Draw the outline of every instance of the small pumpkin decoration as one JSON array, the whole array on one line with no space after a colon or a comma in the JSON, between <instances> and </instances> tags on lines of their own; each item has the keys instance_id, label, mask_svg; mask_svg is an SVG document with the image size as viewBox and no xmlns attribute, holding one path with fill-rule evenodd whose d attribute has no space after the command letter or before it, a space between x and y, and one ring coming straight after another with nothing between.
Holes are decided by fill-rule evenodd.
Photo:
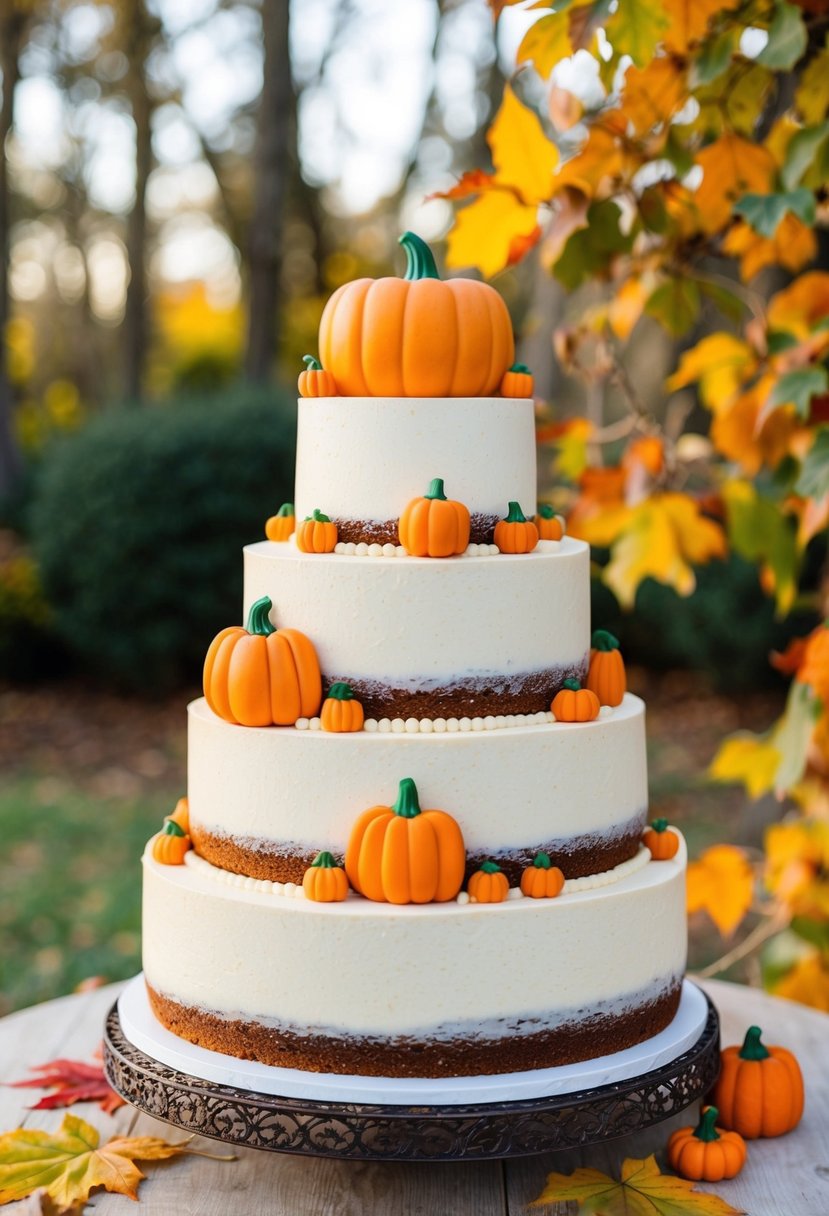
<instances>
[{"instance_id":1,"label":"small pumpkin decoration","mask_svg":"<svg viewBox=\"0 0 829 1216\"><path fill-rule=\"evenodd\" d=\"M295 530L295 511L293 503L284 503L275 515L268 518L265 525L265 534L267 539L274 542L284 542L288 540Z\"/></svg>"},{"instance_id":2,"label":"small pumpkin decoration","mask_svg":"<svg viewBox=\"0 0 829 1216\"><path fill-rule=\"evenodd\" d=\"M550 504L543 503L538 506L538 512L534 519L541 540L554 541L560 541L564 534L564 528L561 516L557 515Z\"/></svg>"},{"instance_id":3,"label":"small pumpkin decoration","mask_svg":"<svg viewBox=\"0 0 829 1216\"><path fill-rule=\"evenodd\" d=\"M653 860L658 861L669 860L675 856L679 847L679 837L677 833L668 827L668 821L664 818L657 818L651 822L650 827L644 831L642 839L644 844L649 850Z\"/></svg>"},{"instance_id":4,"label":"small pumpkin decoration","mask_svg":"<svg viewBox=\"0 0 829 1216\"><path fill-rule=\"evenodd\" d=\"M475 899L479 903L496 903L503 902L507 897L509 889L509 881L497 863L489 860L483 862L479 869L470 876L467 886L467 891L470 897Z\"/></svg>"},{"instance_id":5,"label":"small pumpkin decoration","mask_svg":"<svg viewBox=\"0 0 829 1216\"><path fill-rule=\"evenodd\" d=\"M601 708L598 698L594 692L587 688L583 688L577 679L566 679L551 703L551 711L558 722L586 722L596 719Z\"/></svg>"},{"instance_id":6,"label":"small pumpkin decoration","mask_svg":"<svg viewBox=\"0 0 829 1216\"><path fill-rule=\"evenodd\" d=\"M555 898L561 893L565 880L563 873L558 867L552 866L549 855L545 852L539 851L536 855L531 865L524 869L521 876L520 889L525 896L532 898Z\"/></svg>"},{"instance_id":7,"label":"small pumpkin decoration","mask_svg":"<svg viewBox=\"0 0 829 1216\"><path fill-rule=\"evenodd\" d=\"M534 522L527 520L517 502L509 501L508 513L504 520L499 520L494 529L494 542L502 553L523 554L531 552L538 544L539 532Z\"/></svg>"},{"instance_id":8,"label":"small pumpkin decoration","mask_svg":"<svg viewBox=\"0 0 829 1216\"><path fill-rule=\"evenodd\" d=\"M321 711L321 726L323 730L338 733L356 732L362 730L364 722L364 712L361 702L355 698L351 686L344 682L336 682L331 685Z\"/></svg>"},{"instance_id":9,"label":"small pumpkin decoration","mask_svg":"<svg viewBox=\"0 0 829 1216\"><path fill-rule=\"evenodd\" d=\"M186 796L178 800L172 815L165 817L165 824L171 821L175 823L185 834L189 833L190 828L189 821L189 802Z\"/></svg>"},{"instance_id":10,"label":"small pumpkin decoration","mask_svg":"<svg viewBox=\"0 0 829 1216\"><path fill-rule=\"evenodd\" d=\"M410 501L399 520L398 529L400 543L411 556L441 558L463 554L469 545L470 525L470 514L464 503L446 498L443 479L434 478L423 496Z\"/></svg>"},{"instance_id":11,"label":"small pumpkin decoration","mask_svg":"<svg viewBox=\"0 0 829 1216\"><path fill-rule=\"evenodd\" d=\"M408 259L404 278L359 279L337 288L326 305L320 322L319 347L323 363L333 374L340 393L347 396L410 397L473 397L494 395L514 357L514 341L509 313L500 294L487 284L462 277L441 282L429 247L416 235L408 231L399 238Z\"/></svg>"},{"instance_id":12,"label":"small pumpkin decoration","mask_svg":"<svg viewBox=\"0 0 829 1216\"><path fill-rule=\"evenodd\" d=\"M513 363L501 380L500 390L503 397L514 398L528 398L533 396L534 381L530 369L522 363Z\"/></svg>"},{"instance_id":13,"label":"small pumpkin decoration","mask_svg":"<svg viewBox=\"0 0 829 1216\"><path fill-rule=\"evenodd\" d=\"M305 871L302 884L306 898L316 902L340 902L346 899L349 887L345 871L338 865L330 852L321 851Z\"/></svg>"},{"instance_id":14,"label":"small pumpkin decoration","mask_svg":"<svg viewBox=\"0 0 829 1216\"><path fill-rule=\"evenodd\" d=\"M235 626L222 630L211 643L206 656L203 675L204 694L209 708L225 721L245 726L293 725L299 717L315 717L322 699L322 683L318 659L313 644L306 635L295 629L275 629L268 616L273 603L266 595L251 605L246 628Z\"/></svg>"},{"instance_id":15,"label":"small pumpkin decoration","mask_svg":"<svg viewBox=\"0 0 829 1216\"><path fill-rule=\"evenodd\" d=\"M743 1137L733 1131L717 1129L718 1109L714 1106L709 1106L702 1111L700 1121L696 1128L690 1126L679 1129L670 1136L667 1148L668 1162L672 1169L683 1178L694 1181L718 1182L736 1176L744 1166L746 1158L746 1145Z\"/></svg>"},{"instance_id":16,"label":"small pumpkin decoration","mask_svg":"<svg viewBox=\"0 0 829 1216\"><path fill-rule=\"evenodd\" d=\"M721 1070L711 1098L719 1108L721 1124L748 1139L779 1136L792 1130L800 1121L804 1104L804 1090L802 1074L796 1058L785 1048L778 1046L766 1046L761 1042L761 1028L752 1025L747 1032L742 1047L730 1046L721 1051Z\"/></svg>"},{"instance_id":17,"label":"small pumpkin decoration","mask_svg":"<svg viewBox=\"0 0 829 1216\"><path fill-rule=\"evenodd\" d=\"M163 829L155 836L152 846L152 858L163 865L182 865L187 852L191 847L190 837L172 818L168 818Z\"/></svg>"},{"instance_id":18,"label":"small pumpkin decoration","mask_svg":"<svg viewBox=\"0 0 829 1216\"><path fill-rule=\"evenodd\" d=\"M311 355L305 355L302 360L306 365L306 370L300 373L298 380L298 390L302 398L338 396L338 390L334 376L322 367L321 363Z\"/></svg>"},{"instance_id":19,"label":"small pumpkin decoration","mask_svg":"<svg viewBox=\"0 0 829 1216\"><path fill-rule=\"evenodd\" d=\"M299 527L296 536L297 549L305 553L328 553L333 551L337 543L338 535L337 526L324 514L315 508L312 515L307 517Z\"/></svg>"},{"instance_id":20,"label":"small pumpkin decoration","mask_svg":"<svg viewBox=\"0 0 829 1216\"><path fill-rule=\"evenodd\" d=\"M452 816L441 810L421 810L414 781L410 777L400 780L397 800L390 806L379 805L362 812L352 829L345 856L345 870L352 888L370 900L395 904L444 902L455 898L461 888L465 867L465 847L460 827Z\"/></svg>"},{"instance_id":21,"label":"small pumpkin decoration","mask_svg":"<svg viewBox=\"0 0 829 1216\"><path fill-rule=\"evenodd\" d=\"M601 704L615 707L622 703L626 690L626 676L625 665L619 649L619 643L615 636L604 630L595 630L590 643L592 647L586 684L598 697Z\"/></svg>"}]
</instances>

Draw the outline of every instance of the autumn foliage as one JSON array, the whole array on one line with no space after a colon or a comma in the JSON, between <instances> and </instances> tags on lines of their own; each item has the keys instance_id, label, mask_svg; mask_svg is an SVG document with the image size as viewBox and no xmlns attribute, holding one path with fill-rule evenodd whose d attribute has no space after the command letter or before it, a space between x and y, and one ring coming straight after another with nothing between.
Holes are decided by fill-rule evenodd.
<instances>
[{"instance_id":1,"label":"autumn foliage","mask_svg":"<svg viewBox=\"0 0 829 1216\"><path fill-rule=\"evenodd\" d=\"M769 0L663 0L627 0L613 8L604 0L576 0L524 10L531 21L517 50L515 70L488 133L493 168L469 171L445 196L459 204L448 242L448 265L493 276L533 252L572 297L569 321L551 336L561 367L594 389L610 387L625 401L626 418L611 425L542 415L538 440L551 448L554 491L568 514L568 530L607 555L601 574L624 608L632 608L641 582L650 577L688 596L695 588L694 567L733 552L757 565L762 587L784 616L797 602L806 548L829 524L829 273L817 268L818 230L829 214L829 17L825 5ZM787 817L767 832L765 859L756 865L732 846L717 845L690 867L689 906L708 911L726 936L737 930L751 906L762 915L756 943L784 929L797 935L796 961L776 983L776 991L829 1008L829 631L823 625L776 662L793 680L785 714L765 736L728 739L711 767L715 779L743 782L752 798L772 790L790 801ZM643 318L651 318L683 349L664 385L667 418L686 417L694 396L709 416L707 434L690 434L660 419L640 399L625 361L630 337ZM576 54L586 88L577 94L562 86L558 66ZM491 0L495 19L511 3Z\"/></svg>"}]
</instances>

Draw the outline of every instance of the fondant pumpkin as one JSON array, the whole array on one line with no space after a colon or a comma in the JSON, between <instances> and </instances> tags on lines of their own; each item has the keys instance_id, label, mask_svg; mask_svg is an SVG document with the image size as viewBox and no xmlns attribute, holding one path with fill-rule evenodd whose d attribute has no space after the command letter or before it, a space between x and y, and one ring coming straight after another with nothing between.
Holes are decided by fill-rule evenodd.
<instances>
[{"instance_id":1,"label":"fondant pumpkin","mask_svg":"<svg viewBox=\"0 0 829 1216\"><path fill-rule=\"evenodd\" d=\"M538 528L531 520L527 520L517 502L511 501L506 518L497 522L494 531L494 542L502 553L521 554L530 552L537 546L539 538Z\"/></svg>"},{"instance_id":2,"label":"fondant pumpkin","mask_svg":"<svg viewBox=\"0 0 829 1216\"><path fill-rule=\"evenodd\" d=\"M534 383L532 374L526 365L519 363L514 363L504 375L501 382L500 390L503 397L516 398L532 398Z\"/></svg>"},{"instance_id":3,"label":"fondant pumpkin","mask_svg":"<svg viewBox=\"0 0 829 1216\"><path fill-rule=\"evenodd\" d=\"M331 732L342 733L362 731L364 722L364 713L362 705L355 697L350 686L344 682L335 682L331 686L322 707L321 716L321 729Z\"/></svg>"},{"instance_id":4,"label":"fondant pumpkin","mask_svg":"<svg viewBox=\"0 0 829 1216\"><path fill-rule=\"evenodd\" d=\"M541 540L560 541L564 534L564 528L560 516L556 515L553 508L550 504L543 503L538 506L538 512L534 519Z\"/></svg>"},{"instance_id":5,"label":"fondant pumpkin","mask_svg":"<svg viewBox=\"0 0 829 1216\"><path fill-rule=\"evenodd\" d=\"M298 380L298 389L301 396L305 398L314 397L328 397L338 395L337 386L334 376L328 371L324 370L320 362L310 355L305 355L302 360L306 365L306 370L300 373Z\"/></svg>"},{"instance_id":6,"label":"fondant pumpkin","mask_svg":"<svg viewBox=\"0 0 829 1216\"><path fill-rule=\"evenodd\" d=\"M337 526L324 514L315 508L312 515L307 517L300 525L297 531L296 543L299 550L305 553L328 553L333 551L337 543L338 533Z\"/></svg>"},{"instance_id":7,"label":"fondant pumpkin","mask_svg":"<svg viewBox=\"0 0 829 1216\"><path fill-rule=\"evenodd\" d=\"M536 854L532 864L524 869L521 876L520 887L524 895L533 898L555 898L561 893L565 881L563 873L558 867L552 866L549 855L545 852L541 851Z\"/></svg>"},{"instance_id":8,"label":"fondant pumpkin","mask_svg":"<svg viewBox=\"0 0 829 1216\"><path fill-rule=\"evenodd\" d=\"M563 684L561 690L556 694L551 703L551 710L557 721L566 722L584 722L593 720L599 715L600 705L597 695L589 689L583 688L578 680L572 679L566 679Z\"/></svg>"},{"instance_id":9,"label":"fondant pumpkin","mask_svg":"<svg viewBox=\"0 0 829 1216\"><path fill-rule=\"evenodd\" d=\"M153 841L152 854L153 859L162 864L169 865L178 865L183 864L185 855L191 846L190 836L175 822L170 818L166 822L162 831L157 834Z\"/></svg>"},{"instance_id":10,"label":"fondant pumpkin","mask_svg":"<svg viewBox=\"0 0 829 1216\"><path fill-rule=\"evenodd\" d=\"M668 860L675 856L679 847L679 838L676 832L668 828L668 821L663 818L657 818L651 822L650 826L643 834L643 843L650 851L653 859L657 861Z\"/></svg>"},{"instance_id":11,"label":"fondant pumpkin","mask_svg":"<svg viewBox=\"0 0 829 1216\"><path fill-rule=\"evenodd\" d=\"M601 704L614 707L620 705L626 692L626 674L624 662L620 652L618 640L606 630L595 630L592 636L592 647L586 686L596 693Z\"/></svg>"},{"instance_id":12,"label":"fondant pumpkin","mask_svg":"<svg viewBox=\"0 0 829 1216\"><path fill-rule=\"evenodd\" d=\"M318 902L340 902L346 898L348 891L348 881L344 870L338 865L330 852L320 852L304 873L302 886L307 899Z\"/></svg>"},{"instance_id":13,"label":"fondant pumpkin","mask_svg":"<svg viewBox=\"0 0 829 1216\"><path fill-rule=\"evenodd\" d=\"M414 780L405 777L400 783L397 801L391 806L375 806L361 813L352 829L345 857L345 869L352 888L370 900L396 904L442 902L453 899L460 891L465 870L465 847L460 827L451 815L441 810L421 810Z\"/></svg>"},{"instance_id":14,"label":"fondant pumpkin","mask_svg":"<svg viewBox=\"0 0 829 1216\"><path fill-rule=\"evenodd\" d=\"M761 1042L761 1028L752 1025L747 1032L742 1047L730 1046L721 1052L721 1071L711 1098L720 1110L720 1120L723 1126L738 1132L747 1139L779 1136L792 1130L800 1121L804 1104L804 1091L802 1075L797 1060L791 1052L780 1046L766 1046Z\"/></svg>"},{"instance_id":15,"label":"fondant pumpkin","mask_svg":"<svg viewBox=\"0 0 829 1216\"><path fill-rule=\"evenodd\" d=\"M288 540L295 530L295 512L293 503L284 503L279 509L277 513L266 521L265 528L266 538L274 542L284 542Z\"/></svg>"},{"instance_id":16,"label":"fondant pumpkin","mask_svg":"<svg viewBox=\"0 0 829 1216\"><path fill-rule=\"evenodd\" d=\"M716 1182L737 1176L746 1161L746 1147L744 1139L735 1131L721 1130L716 1127L718 1111L714 1105L703 1109L699 1124L695 1127L690 1126L679 1129L670 1136L667 1148L668 1162L672 1169L683 1178L694 1181Z\"/></svg>"},{"instance_id":17,"label":"fondant pumpkin","mask_svg":"<svg viewBox=\"0 0 829 1216\"><path fill-rule=\"evenodd\" d=\"M269 619L271 600L265 595L251 606L246 628L235 626L222 630L211 643L206 656L203 675L204 695L211 710L226 721L245 726L293 725L299 717L312 717L318 712L322 696L321 674L315 649L308 636L295 629L275 629Z\"/></svg>"},{"instance_id":18,"label":"fondant pumpkin","mask_svg":"<svg viewBox=\"0 0 829 1216\"><path fill-rule=\"evenodd\" d=\"M323 363L333 375L340 393L347 396L409 397L469 397L494 395L514 357L514 343L509 313L500 295L489 285L463 277L441 282L430 250L417 235L407 231L399 238L408 258L405 278L357 279L338 288L327 303L320 322L319 347Z\"/></svg>"},{"instance_id":19,"label":"fondant pumpkin","mask_svg":"<svg viewBox=\"0 0 829 1216\"><path fill-rule=\"evenodd\" d=\"M506 876L496 863L488 860L482 863L479 869L470 876L467 886L467 891L470 897L475 899L479 903L497 903L505 900L509 890L509 882Z\"/></svg>"},{"instance_id":20,"label":"fondant pumpkin","mask_svg":"<svg viewBox=\"0 0 829 1216\"><path fill-rule=\"evenodd\" d=\"M399 520L398 529L400 543L411 556L441 558L464 553L469 543L470 525L470 512L461 502L449 499L445 496L443 479L434 478L423 497L413 499L408 504Z\"/></svg>"},{"instance_id":21,"label":"fondant pumpkin","mask_svg":"<svg viewBox=\"0 0 829 1216\"><path fill-rule=\"evenodd\" d=\"M172 820L185 834L189 833L189 802L186 796L179 799L172 814L165 818L165 823Z\"/></svg>"}]
</instances>

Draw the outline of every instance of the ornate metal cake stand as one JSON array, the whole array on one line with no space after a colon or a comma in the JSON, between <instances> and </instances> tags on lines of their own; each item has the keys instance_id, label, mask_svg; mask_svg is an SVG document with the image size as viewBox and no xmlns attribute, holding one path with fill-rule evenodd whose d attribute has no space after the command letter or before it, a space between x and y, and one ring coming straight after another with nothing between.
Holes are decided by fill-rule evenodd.
<instances>
[{"instance_id":1,"label":"ornate metal cake stand","mask_svg":"<svg viewBox=\"0 0 829 1216\"><path fill-rule=\"evenodd\" d=\"M719 1067L719 1023L716 1010L706 996L708 1015L704 1030L694 1046L668 1064L640 1076L599 1088L550 1098L460 1106L401 1106L337 1103L283 1098L219 1085L177 1072L140 1051L124 1036L116 1003L107 1016L104 1039L104 1067L114 1089L137 1108L184 1130L240 1146L303 1155L366 1160L406 1161L477 1160L527 1155L583 1146L627 1135L669 1118L703 1096L715 1081Z\"/></svg>"}]
</instances>

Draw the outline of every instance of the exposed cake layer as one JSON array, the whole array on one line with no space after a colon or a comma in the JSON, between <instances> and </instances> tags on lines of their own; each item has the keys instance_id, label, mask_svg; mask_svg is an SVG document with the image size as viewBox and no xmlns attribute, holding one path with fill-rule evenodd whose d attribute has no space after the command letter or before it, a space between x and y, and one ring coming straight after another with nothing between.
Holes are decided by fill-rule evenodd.
<instances>
[{"instance_id":1,"label":"exposed cake layer","mask_svg":"<svg viewBox=\"0 0 829 1216\"><path fill-rule=\"evenodd\" d=\"M620 707L588 724L543 723L501 730L447 734L334 733L283 728L246 728L225 723L200 699L189 706L188 784L191 830L197 851L225 869L277 881L296 881L320 848L343 854L354 819L365 808L394 800L401 777L415 779L422 806L446 810L459 822L471 858L495 857L512 878L541 848L548 852L569 878L609 869L635 853L648 810L644 703L628 693Z\"/></svg>"},{"instance_id":2,"label":"exposed cake layer","mask_svg":"<svg viewBox=\"0 0 829 1216\"><path fill-rule=\"evenodd\" d=\"M324 904L225 885L204 874L204 865L165 867L144 856L144 971L160 1018L178 1034L230 1054L253 1054L269 1062L315 1070L383 1075L458 1075L542 1067L598 1055L656 1033L673 1016L686 955L683 846L670 862L652 862L606 886L545 900L520 898L495 905L457 903L394 907L351 896L342 904Z\"/></svg>"},{"instance_id":3,"label":"exposed cake layer","mask_svg":"<svg viewBox=\"0 0 829 1216\"><path fill-rule=\"evenodd\" d=\"M258 598L269 595L274 605L270 618L277 627L292 626L308 634L317 649L325 687L340 679L352 685L369 717L455 717L534 712L549 709L550 699L569 675L584 673L589 649L589 548L584 543L566 537L562 542L543 542L529 555L465 556L445 560L301 554L291 543L258 542L245 548L244 614Z\"/></svg>"},{"instance_id":4,"label":"exposed cake layer","mask_svg":"<svg viewBox=\"0 0 829 1216\"><path fill-rule=\"evenodd\" d=\"M475 541L490 540L495 520L506 515L509 501L518 501L528 516L536 511L536 456L533 401L499 398L414 398L338 397L299 399L295 499L298 520L317 508L339 523L343 541L396 541L396 522L409 500L424 494L433 478L443 478L447 496L464 502L473 517Z\"/></svg>"}]
</instances>

